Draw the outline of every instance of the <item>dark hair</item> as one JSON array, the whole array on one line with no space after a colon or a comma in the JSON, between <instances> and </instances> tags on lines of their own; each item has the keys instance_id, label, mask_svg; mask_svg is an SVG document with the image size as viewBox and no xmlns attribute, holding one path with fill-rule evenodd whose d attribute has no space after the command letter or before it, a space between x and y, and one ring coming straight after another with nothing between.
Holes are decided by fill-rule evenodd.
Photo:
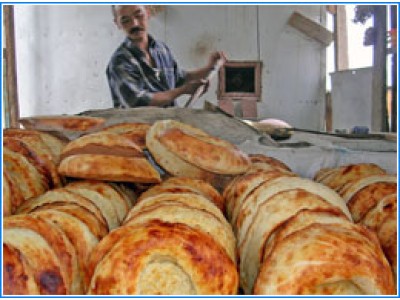
<instances>
[{"instance_id":1,"label":"dark hair","mask_svg":"<svg viewBox=\"0 0 400 300\"><path fill-rule=\"evenodd\" d=\"M112 13L115 18L116 15L116 5L111 5L111 7Z\"/></svg>"}]
</instances>

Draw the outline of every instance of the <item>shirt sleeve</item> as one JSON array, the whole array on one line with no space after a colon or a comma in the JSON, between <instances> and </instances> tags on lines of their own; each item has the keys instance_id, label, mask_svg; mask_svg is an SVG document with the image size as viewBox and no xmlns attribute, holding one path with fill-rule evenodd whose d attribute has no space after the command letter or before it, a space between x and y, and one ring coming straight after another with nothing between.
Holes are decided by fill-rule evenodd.
<instances>
[{"instance_id":1,"label":"shirt sleeve","mask_svg":"<svg viewBox=\"0 0 400 300\"><path fill-rule=\"evenodd\" d=\"M119 62L121 63L110 63L107 69L107 77L113 100L114 108L124 108L144 106L148 106L152 99L151 93L144 89L144 77L140 73L139 69L133 65L126 64Z\"/></svg>"},{"instance_id":2,"label":"shirt sleeve","mask_svg":"<svg viewBox=\"0 0 400 300\"><path fill-rule=\"evenodd\" d=\"M180 68L172 52L166 44L163 44L165 49L168 54L168 59L173 63L175 80L175 87L177 87L181 86L185 82L186 76L186 71Z\"/></svg>"}]
</instances>

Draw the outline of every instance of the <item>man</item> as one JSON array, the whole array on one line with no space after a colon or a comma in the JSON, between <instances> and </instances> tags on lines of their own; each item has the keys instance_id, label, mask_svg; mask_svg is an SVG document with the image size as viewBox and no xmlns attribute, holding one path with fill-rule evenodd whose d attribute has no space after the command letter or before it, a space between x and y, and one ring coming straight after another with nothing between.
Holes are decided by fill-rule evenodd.
<instances>
[{"instance_id":1,"label":"man","mask_svg":"<svg viewBox=\"0 0 400 300\"><path fill-rule=\"evenodd\" d=\"M114 53L107 68L107 76L115 108L123 108L145 106L158 106L162 107L173 106L176 98L185 94L193 94L200 85L209 85L204 79L213 68L216 61L221 58L225 61L224 53L218 52L211 54L207 65L199 69L185 72L179 68L169 48L163 43L154 39L147 31L148 27L149 14L148 7L141 5L116 5L112 7L114 18L114 22L127 36L125 40Z\"/></svg>"}]
</instances>

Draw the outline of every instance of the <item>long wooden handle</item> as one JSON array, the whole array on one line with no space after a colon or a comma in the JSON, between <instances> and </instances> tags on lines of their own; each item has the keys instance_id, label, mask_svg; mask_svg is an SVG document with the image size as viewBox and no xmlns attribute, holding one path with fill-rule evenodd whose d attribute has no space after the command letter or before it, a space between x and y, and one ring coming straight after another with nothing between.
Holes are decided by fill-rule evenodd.
<instances>
[{"instance_id":1,"label":"long wooden handle","mask_svg":"<svg viewBox=\"0 0 400 300\"><path fill-rule=\"evenodd\" d=\"M205 86L206 85L201 85L196 89L195 93L192 94L190 98L187 102L184 107L187 108L193 104L202 94L204 92ZM218 73L219 69L223 66L224 62L222 58L221 58L217 60L213 67L213 68L208 74L205 79L205 80L209 81L210 80Z\"/></svg>"}]
</instances>

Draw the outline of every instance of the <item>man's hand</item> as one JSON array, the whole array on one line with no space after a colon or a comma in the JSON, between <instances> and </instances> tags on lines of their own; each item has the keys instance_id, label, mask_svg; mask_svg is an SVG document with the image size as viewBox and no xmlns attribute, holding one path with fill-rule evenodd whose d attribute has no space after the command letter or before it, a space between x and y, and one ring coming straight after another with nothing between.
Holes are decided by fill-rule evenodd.
<instances>
[{"instance_id":1,"label":"man's hand","mask_svg":"<svg viewBox=\"0 0 400 300\"><path fill-rule=\"evenodd\" d=\"M218 60L222 59L222 65L223 65L227 62L226 55L223 51L217 51L210 54L209 59L207 66L210 68L208 69L213 69Z\"/></svg>"},{"instance_id":2,"label":"man's hand","mask_svg":"<svg viewBox=\"0 0 400 300\"><path fill-rule=\"evenodd\" d=\"M196 91L200 86L204 86L202 95L203 94L206 92L207 92L209 85L209 80L203 79L199 80L193 80L186 83L182 86L185 95L186 94L194 94Z\"/></svg>"}]
</instances>

